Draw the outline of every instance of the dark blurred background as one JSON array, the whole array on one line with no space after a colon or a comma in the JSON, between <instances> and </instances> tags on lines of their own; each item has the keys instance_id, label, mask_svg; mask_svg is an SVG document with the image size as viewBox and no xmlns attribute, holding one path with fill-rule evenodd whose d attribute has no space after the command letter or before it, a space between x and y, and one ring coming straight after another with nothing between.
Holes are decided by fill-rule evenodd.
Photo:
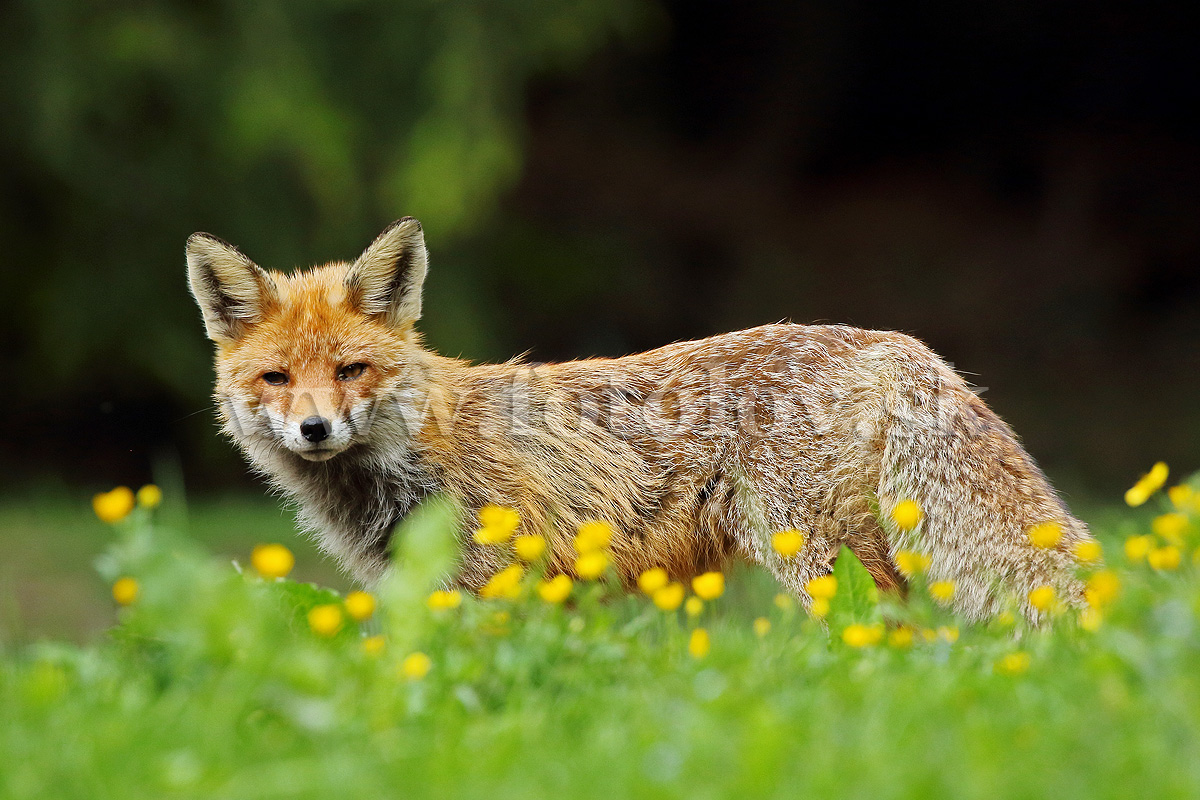
<instances>
[{"instance_id":1,"label":"dark blurred background","mask_svg":"<svg viewBox=\"0 0 1200 800\"><path fill-rule=\"evenodd\" d=\"M1055 478L1079 492L1113 496L1157 458L1194 470L1200 444L1200 131L1196 120L1200 63L1185 4L1066 2L643 2L639 0L542 0L505 3L405 0L210 0L106 3L12 0L0 7L0 362L0 487L9 497L48 483L84 491L149 481L161 463L179 463L189 488L201 492L250 486L241 460L217 435L209 402L211 353L184 280L183 242L193 230L213 231L272 269L354 256L390 220L409 213L422 219L432 254L423 330L438 351L483 361L527 351L540 360L623 353L785 318L904 330L922 338L977 383Z\"/></svg>"}]
</instances>

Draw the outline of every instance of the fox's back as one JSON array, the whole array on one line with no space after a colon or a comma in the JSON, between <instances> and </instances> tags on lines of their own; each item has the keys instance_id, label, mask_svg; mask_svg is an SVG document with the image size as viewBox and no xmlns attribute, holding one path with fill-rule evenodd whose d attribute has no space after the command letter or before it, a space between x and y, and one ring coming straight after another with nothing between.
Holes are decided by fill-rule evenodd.
<instances>
[{"instance_id":1,"label":"fox's back","mask_svg":"<svg viewBox=\"0 0 1200 800\"><path fill-rule=\"evenodd\" d=\"M472 505L500 501L557 521L564 531L587 519L607 519L629 534L616 547L618 562L665 564L680 575L717 565L746 548L732 533L751 524L774 525L754 509L748 486L765 487L810 519L807 528L817 530L837 514L866 515L866 489L877 474L880 449L874 418L869 423L874 436L860 437L864 408L875 411L883 407L882 348L890 360L915 341L905 336L844 327L776 324L671 345L631 356L547 364L511 364L461 368L452 383L462 386L453 415L457 436L438 425L421 437L428 456Z\"/></svg>"}]
</instances>

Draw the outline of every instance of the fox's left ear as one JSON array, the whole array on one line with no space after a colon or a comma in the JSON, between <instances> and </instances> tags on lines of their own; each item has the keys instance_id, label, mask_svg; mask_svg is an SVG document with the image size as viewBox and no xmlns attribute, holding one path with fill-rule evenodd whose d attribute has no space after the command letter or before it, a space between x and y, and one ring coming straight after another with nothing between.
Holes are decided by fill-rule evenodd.
<instances>
[{"instance_id":1,"label":"fox's left ear","mask_svg":"<svg viewBox=\"0 0 1200 800\"><path fill-rule=\"evenodd\" d=\"M420 222L413 217L405 217L389 225L351 266L345 280L347 294L351 302L363 313L380 316L390 326L400 328L413 324L421 315L422 289L427 267L427 255Z\"/></svg>"}]
</instances>

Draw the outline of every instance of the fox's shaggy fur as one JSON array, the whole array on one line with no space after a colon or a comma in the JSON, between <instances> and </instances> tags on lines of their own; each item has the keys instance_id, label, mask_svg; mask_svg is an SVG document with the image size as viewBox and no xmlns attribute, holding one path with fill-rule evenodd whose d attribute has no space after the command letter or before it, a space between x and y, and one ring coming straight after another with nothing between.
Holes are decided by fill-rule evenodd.
<instances>
[{"instance_id":1,"label":"fox's shaggy fur","mask_svg":"<svg viewBox=\"0 0 1200 800\"><path fill-rule=\"evenodd\" d=\"M218 350L216 395L224 428L256 468L300 505L302 523L360 580L371 582L385 570L392 529L414 506L431 493L448 492L465 509L459 582L476 590L511 558L506 548L476 545L470 535L473 513L488 502L518 509L523 530L546 536L550 572L574 573L573 533L584 520L605 520L614 526L613 561L626 584L655 565L681 580L739 558L763 565L805 603L805 582L827 572L843 543L859 556L882 588L903 588L894 557L903 548L930 555L929 579L955 581L955 608L972 619L989 615L1011 594L1023 602L1028 590L1048 583L1072 604L1082 598L1069 550L1090 535L1069 512L1006 425L926 345L907 335L837 326L769 325L620 358L545 364L472 365L423 350L416 330L427 258L420 225L408 217L389 227L358 259L288 275L262 270L234 248L204 233L188 240L190 285ZM918 501L926 517L912 533L900 533L887 515L902 498ZM797 528L808 537L800 555L785 560L771 550L771 534ZM1035 549L1026 536L1030 525L1059 522L1064 535L1057 549ZM303 420L327 420L329 438L314 444L300 433Z\"/></svg>"}]
</instances>

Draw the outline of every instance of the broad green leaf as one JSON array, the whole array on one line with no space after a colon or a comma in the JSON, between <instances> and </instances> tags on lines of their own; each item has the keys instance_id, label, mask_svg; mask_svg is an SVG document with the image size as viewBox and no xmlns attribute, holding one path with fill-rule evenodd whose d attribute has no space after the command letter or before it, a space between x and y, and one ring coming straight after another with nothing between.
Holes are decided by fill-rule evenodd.
<instances>
[{"instance_id":1,"label":"broad green leaf","mask_svg":"<svg viewBox=\"0 0 1200 800\"><path fill-rule=\"evenodd\" d=\"M843 546L838 554L833 573L838 583L837 591L831 602L830 621L839 624L875 621L878 617L878 590L870 574L863 564L847 547Z\"/></svg>"}]
</instances>

